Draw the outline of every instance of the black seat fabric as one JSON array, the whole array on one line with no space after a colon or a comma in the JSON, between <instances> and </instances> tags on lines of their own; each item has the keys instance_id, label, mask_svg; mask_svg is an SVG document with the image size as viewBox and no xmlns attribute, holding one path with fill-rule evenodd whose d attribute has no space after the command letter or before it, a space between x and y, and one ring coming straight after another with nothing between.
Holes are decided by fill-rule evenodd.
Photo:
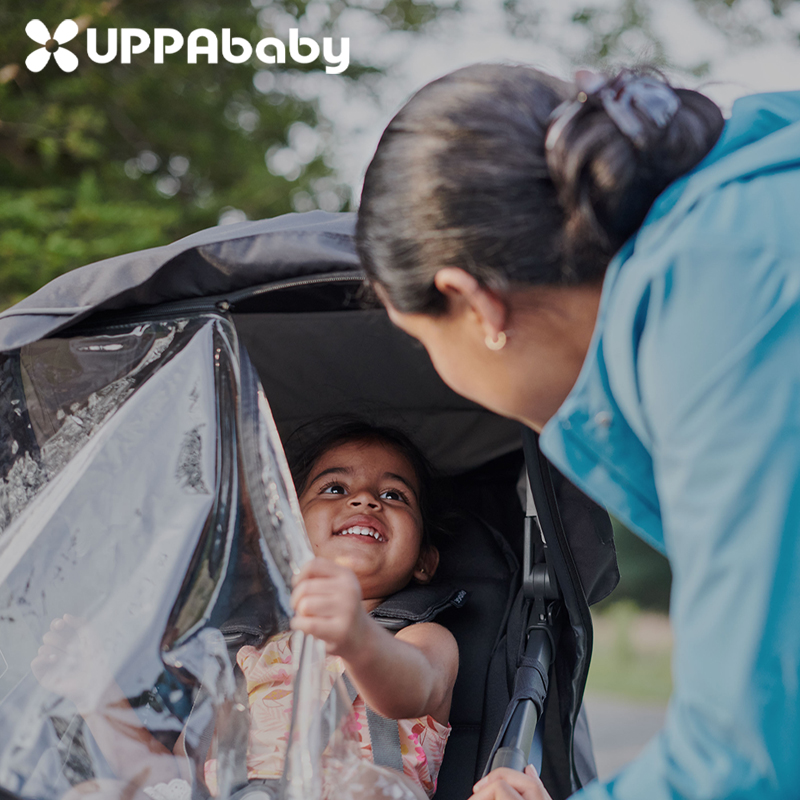
<instances>
[{"instance_id":1,"label":"black seat fabric","mask_svg":"<svg viewBox=\"0 0 800 800\"><path fill-rule=\"evenodd\" d=\"M447 522L448 533L439 544L441 559L437 577L466 589L468 594L464 607L442 613L436 620L451 630L459 646L460 662L458 678L455 685L450 720L452 728L438 782L436 800L464 800L472 794L472 786L484 767L479 762L479 748L484 732L484 705L488 671L493 651L504 629L511 603L519 588L519 571L517 559L508 540L521 536L523 513L514 488L514 475L518 473L518 459L503 458L502 469L481 471L461 478L447 489L449 507L462 509ZM505 686L505 674L499 677Z\"/></svg>"}]
</instances>

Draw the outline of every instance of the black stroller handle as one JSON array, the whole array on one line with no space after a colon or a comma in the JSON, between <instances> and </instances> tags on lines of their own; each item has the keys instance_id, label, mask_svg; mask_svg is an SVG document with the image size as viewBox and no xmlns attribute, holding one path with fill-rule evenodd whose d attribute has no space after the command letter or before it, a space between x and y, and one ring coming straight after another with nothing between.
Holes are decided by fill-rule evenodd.
<instances>
[{"instance_id":1,"label":"black stroller handle","mask_svg":"<svg viewBox=\"0 0 800 800\"><path fill-rule=\"evenodd\" d=\"M549 683L548 677L553 654L553 646L551 633L546 627L537 625L530 630L524 656L516 674L514 695L511 703L516 703L501 738L499 746L490 763L490 770L506 767L522 772L528 764L537 725L543 711Z\"/></svg>"},{"instance_id":2,"label":"black stroller handle","mask_svg":"<svg viewBox=\"0 0 800 800\"><path fill-rule=\"evenodd\" d=\"M523 594L531 602L524 654L518 664L515 676L514 689L496 745L496 750L488 763L486 773L503 766L522 772L529 762L537 725L543 713L549 685L549 673L555 649L553 635L554 602L559 596L557 581L547 558L547 543L541 527L531 488L528 481L524 541L524 561Z\"/></svg>"}]
</instances>

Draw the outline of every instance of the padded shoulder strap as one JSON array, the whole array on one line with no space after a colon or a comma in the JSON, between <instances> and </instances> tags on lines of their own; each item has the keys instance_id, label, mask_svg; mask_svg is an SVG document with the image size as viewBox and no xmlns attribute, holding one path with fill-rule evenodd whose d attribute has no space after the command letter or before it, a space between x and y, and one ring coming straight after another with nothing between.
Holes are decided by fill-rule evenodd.
<instances>
[{"instance_id":1,"label":"padded shoulder strap","mask_svg":"<svg viewBox=\"0 0 800 800\"><path fill-rule=\"evenodd\" d=\"M260 645L271 635L278 632L281 628L271 612L275 604L274 596L271 592L265 591L248 597L219 628L229 649L234 655L238 648L246 644Z\"/></svg>"},{"instance_id":2,"label":"padded shoulder strap","mask_svg":"<svg viewBox=\"0 0 800 800\"><path fill-rule=\"evenodd\" d=\"M403 772L401 745L397 720L387 718L377 714L371 708L367 707L367 719L372 749L373 763ZM343 677L351 702L355 700L357 691L345 673Z\"/></svg>"},{"instance_id":3,"label":"padded shoulder strap","mask_svg":"<svg viewBox=\"0 0 800 800\"><path fill-rule=\"evenodd\" d=\"M434 583L425 585L412 584L391 596L370 613L377 622L390 631L397 631L413 624L431 621L447 608L461 608L467 599L467 592L449 583Z\"/></svg>"}]
</instances>

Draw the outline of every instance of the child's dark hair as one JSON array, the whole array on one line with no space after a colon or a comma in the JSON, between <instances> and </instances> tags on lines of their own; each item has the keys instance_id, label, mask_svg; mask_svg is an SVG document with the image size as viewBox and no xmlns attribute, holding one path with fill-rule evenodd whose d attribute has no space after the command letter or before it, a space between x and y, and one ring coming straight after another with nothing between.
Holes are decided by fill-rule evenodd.
<instances>
[{"instance_id":1,"label":"child's dark hair","mask_svg":"<svg viewBox=\"0 0 800 800\"><path fill-rule=\"evenodd\" d=\"M437 526L430 493L433 471L430 462L407 434L395 427L374 424L359 418L336 418L311 422L296 430L287 440L285 448L290 469L298 496L302 494L305 489L314 465L325 453L338 446L349 443L369 443L376 442L390 447L407 459L415 474L419 486L418 499L422 522L422 550L434 546L434 536Z\"/></svg>"}]
</instances>

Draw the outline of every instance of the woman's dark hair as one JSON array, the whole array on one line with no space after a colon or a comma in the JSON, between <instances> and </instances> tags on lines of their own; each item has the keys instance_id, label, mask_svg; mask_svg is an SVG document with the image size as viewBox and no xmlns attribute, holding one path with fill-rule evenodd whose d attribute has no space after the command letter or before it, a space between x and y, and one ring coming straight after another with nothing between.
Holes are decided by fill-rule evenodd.
<instances>
[{"instance_id":1,"label":"woman's dark hair","mask_svg":"<svg viewBox=\"0 0 800 800\"><path fill-rule=\"evenodd\" d=\"M654 200L672 182L693 168L712 148L723 128L722 113L712 101L695 91L676 89L681 107L663 130L651 123L646 148L636 147L609 117L601 103L590 103L563 129L554 147L546 153L545 141L555 108L578 94L575 87L526 66L475 65L454 72L425 86L401 109L384 132L365 177L356 231L356 246L370 281L382 287L397 310L438 315L446 310L446 299L433 284L437 270L451 265L469 272L483 285L502 290L513 284L573 285L600 281L612 256L641 225Z\"/></svg>"},{"instance_id":2,"label":"woman's dark hair","mask_svg":"<svg viewBox=\"0 0 800 800\"><path fill-rule=\"evenodd\" d=\"M310 422L297 430L287 439L286 448L287 458L298 497L305 490L314 466L325 453L340 445L351 443L380 443L394 450L406 458L413 470L419 487L418 498L422 524L422 549L433 546L433 536L438 526L430 495L433 471L430 463L422 452L406 434L398 428L373 424L363 419L338 418Z\"/></svg>"}]
</instances>

